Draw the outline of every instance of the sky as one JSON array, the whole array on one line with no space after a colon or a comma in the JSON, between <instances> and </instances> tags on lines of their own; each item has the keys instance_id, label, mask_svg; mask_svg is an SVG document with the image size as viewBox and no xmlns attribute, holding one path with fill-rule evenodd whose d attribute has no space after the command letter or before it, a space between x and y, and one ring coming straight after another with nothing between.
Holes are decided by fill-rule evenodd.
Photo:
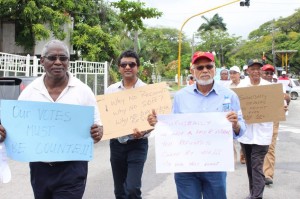
<instances>
[{"instance_id":1,"label":"sky","mask_svg":"<svg viewBox=\"0 0 300 199\"><path fill-rule=\"evenodd\" d=\"M223 18L224 23L226 23L228 31L231 35L240 36L247 40L248 35L251 31L256 29L265 22L282 17L286 17L294 13L296 8L300 8L300 0L250 0L250 7L240 7L239 2L232 4L204 14L205 17L210 18L217 13ZM147 7L151 7L156 8L163 13L163 16L157 19L152 19L144 20L145 25L152 27L157 27L161 26L166 27L180 29L186 19L194 15L233 1L234 0L140 0L141 2L145 2ZM206 21L199 16L195 17L188 21L183 28L183 32L188 38L192 38L193 33L197 31L198 27ZM117 0L109 0L111 2Z\"/></svg>"}]
</instances>

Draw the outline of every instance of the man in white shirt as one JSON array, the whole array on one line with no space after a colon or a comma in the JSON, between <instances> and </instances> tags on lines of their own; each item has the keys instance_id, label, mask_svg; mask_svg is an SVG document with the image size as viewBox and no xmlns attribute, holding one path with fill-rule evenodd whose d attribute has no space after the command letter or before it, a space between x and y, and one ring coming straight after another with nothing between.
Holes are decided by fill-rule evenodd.
<instances>
[{"instance_id":1,"label":"man in white shirt","mask_svg":"<svg viewBox=\"0 0 300 199\"><path fill-rule=\"evenodd\" d=\"M273 131L272 142L269 147L268 152L265 157L264 162L263 169L265 177L265 184L268 185L273 184L274 171L275 167L275 151L276 141L278 136L279 122L277 121L274 122ZM269 64L267 64L262 67L262 77L263 79L268 81L271 82L273 81L273 77L275 72L275 67ZM289 103L290 99L289 95L285 93L285 88L283 85L284 98L287 102L287 104ZM287 109L287 105L285 108ZM273 83L277 83L275 82L273 82Z\"/></svg>"},{"instance_id":2,"label":"man in white shirt","mask_svg":"<svg viewBox=\"0 0 300 199\"><path fill-rule=\"evenodd\" d=\"M263 198L263 193L265 185L265 177L263 171L263 166L265 155L267 154L269 146L271 143L273 132L273 122L266 122L264 123L245 124L247 127L244 135L240 138L238 140L242 145L243 150L246 158L246 163L249 182L249 188L250 194L246 199L259 199ZM265 85L271 84L271 83L261 78L261 68L263 65L261 61L257 59L253 59L248 61L248 67L247 71L250 77L240 82L239 87L245 87Z\"/></svg>"},{"instance_id":3,"label":"man in white shirt","mask_svg":"<svg viewBox=\"0 0 300 199\"><path fill-rule=\"evenodd\" d=\"M237 66L232 66L229 71L230 77L231 83L230 81L229 88L236 88L239 84L241 80L240 79L241 72L239 67ZM234 140L234 155L235 161L236 161L240 143L236 140ZM245 164L245 156L244 156L242 148L240 146L240 162L241 164Z\"/></svg>"},{"instance_id":4,"label":"man in white shirt","mask_svg":"<svg viewBox=\"0 0 300 199\"><path fill-rule=\"evenodd\" d=\"M94 94L89 87L76 78L69 72L68 73L70 53L67 47L62 41L56 40L52 40L43 47L40 61L44 68L45 72L42 76L36 79L24 89L18 99L20 100L46 102L70 104L88 106L94 106L94 125L91 126L90 132L95 144L101 140L103 134L103 130L100 119L96 99ZM30 162L30 171L31 183L33 190L35 199L60 199L64 198L73 199L81 199L84 193L87 178L88 168L88 161L62 161L60 162ZM0 124L0 134L3 135L4 127ZM79 117L84 117L84 115L79 115Z\"/></svg>"},{"instance_id":5,"label":"man in white shirt","mask_svg":"<svg viewBox=\"0 0 300 199\"><path fill-rule=\"evenodd\" d=\"M151 130L147 131L140 131L133 126L133 131L128 133L128 135L110 140L110 158L111 164L114 183L114 193L116 199L141 199L141 180L143 172L144 164L146 160L148 151L148 137ZM122 80L121 81L111 85L107 88L106 93L111 93L123 91L128 89L132 89L147 85L139 79L137 75L140 64L139 56L133 51L129 50L123 52L118 59L118 67L119 71L122 76Z\"/></svg>"}]
</instances>

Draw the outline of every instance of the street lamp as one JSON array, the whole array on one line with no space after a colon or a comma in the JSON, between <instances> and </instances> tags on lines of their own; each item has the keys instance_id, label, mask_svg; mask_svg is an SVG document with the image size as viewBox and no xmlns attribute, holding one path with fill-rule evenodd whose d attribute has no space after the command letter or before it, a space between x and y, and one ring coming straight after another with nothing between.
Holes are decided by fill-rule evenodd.
<instances>
[{"instance_id":1,"label":"street lamp","mask_svg":"<svg viewBox=\"0 0 300 199\"><path fill-rule=\"evenodd\" d=\"M178 52L178 75L177 73L178 77L178 87L180 87L180 77L181 73L180 75L181 59L181 51L182 35L182 30L185 24L191 19L195 17L206 13L217 9L234 3L240 2L244 2L244 6L245 4L245 2L240 0L234 0L234 1L221 5L205 11L194 15L190 17L186 20L184 22L179 32L179 39L178 43L179 41ZM249 0L246 0L248 6L249 4L250 6Z\"/></svg>"}]
</instances>

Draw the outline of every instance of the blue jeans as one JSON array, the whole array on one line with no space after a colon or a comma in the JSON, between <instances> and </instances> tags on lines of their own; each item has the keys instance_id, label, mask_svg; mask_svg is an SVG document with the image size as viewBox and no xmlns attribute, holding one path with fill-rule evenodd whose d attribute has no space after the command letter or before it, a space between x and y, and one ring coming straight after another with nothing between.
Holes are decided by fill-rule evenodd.
<instances>
[{"instance_id":1,"label":"blue jeans","mask_svg":"<svg viewBox=\"0 0 300 199\"><path fill-rule=\"evenodd\" d=\"M226 199L226 172L188 172L186 173L175 173L175 179L178 197L178 199L203 199L217 199Z\"/></svg>"},{"instance_id":2,"label":"blue jeans","mask_svg":"<svg viewBox=\"0 0 300 199\"><path fill-rule=\"evenodd\" d=\"M129 141L127 144L122 144L116 139L110 139L110 151L111 155L110 158L111 164L114 183L114 191L116 199L141 199L141 180L145 161L146 161L148 149L148 139L142 139Z\"/></svg>"}]
</instances>

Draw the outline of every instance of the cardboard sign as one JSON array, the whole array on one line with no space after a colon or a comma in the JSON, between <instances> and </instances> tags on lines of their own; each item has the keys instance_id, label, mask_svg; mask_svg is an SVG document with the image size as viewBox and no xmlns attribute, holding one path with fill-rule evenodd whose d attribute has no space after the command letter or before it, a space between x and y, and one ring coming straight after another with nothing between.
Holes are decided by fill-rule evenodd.
<instances>
[{"instance_id":1,"label":"cardboard sign","mask_svg":"<svg viewBox=\"0 0 300 199\"><path fill-rule=\"evenodd\" d=\"M28 162L45 161L50 162L54 161L91 160L93 156L93 139L91 138L90 129L94 122L94 107L90 106L84 106L54 103L25 101L7 100L1 100L1 122L6 130L7 136L5 140L7 155L14 160Z\"/></svg>"},{"instance_id":2,"label":"cardboard sign","mask_svg":"<svg viewBox=\"0 0 300 199\"><path fill-rule=\"evenodd\" d=\"M226 112L214 112L212 113L197 113L181 114L159 115L158 118L158 122L155 127L155 140L156 162L156 173L162 173L187 172L220 171L234 171L233 144L233 134L232 125L226 118Z\"/></svg>"},{"instance_id":3,"label":"cardboard sign","mask_svg":"<svg viewBox=\"0 0 300 199\"><path fill-rule=\"evenodd\" d=\"M171 112L172 105L169 91L167 89L166 82L161 83L153 84L123 91L104 95L97 96L97 101L103 125L103 135L102 140L105 140L118 137L125 135L132 134L134 127L141 131L146 130L152 129L152 127L148 124L147 119L148 114L152 113L152 109L155 109L157 114L166 114Z\"/></svg>"},{"instance_id":4,"label":"cardboard sign","mask_svg":"<svg viewBox=\"0 0 300 199\"><path fill-rule=\"evenodd\" d=\"M236 88L231 89L239 96L241 107L244 120L249 124L252 123L273 122L274 121L284 121L286 120L284 108L284 100L283 89L281 84L269 84L271 85L254 86L250 87Z\"/></svg>"}]
</instances>

